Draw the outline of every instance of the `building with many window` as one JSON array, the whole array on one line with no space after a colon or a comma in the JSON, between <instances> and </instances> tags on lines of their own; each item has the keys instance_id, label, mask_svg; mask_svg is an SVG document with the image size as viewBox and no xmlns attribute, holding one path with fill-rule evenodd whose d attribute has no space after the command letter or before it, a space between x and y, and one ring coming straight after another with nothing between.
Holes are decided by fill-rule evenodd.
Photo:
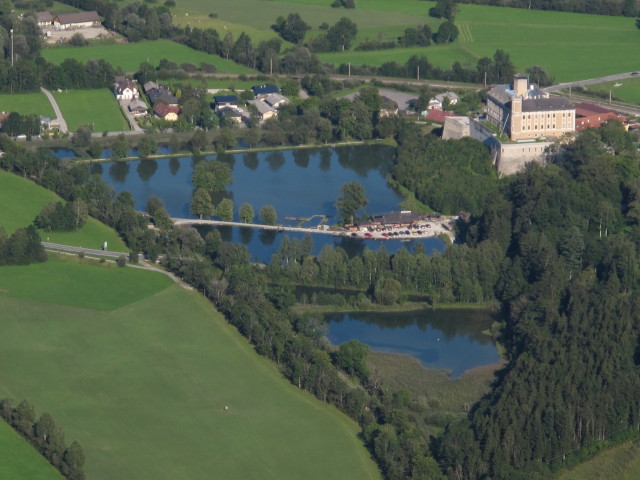
<instances>
[{"instance_id":1,"label":"building with many window","mask_svg":"<svg viewBox=\"0 0 640 480\"><path fill-rule=\"evenodd\" d=\"M548 93L542 90L536 84L529 84L528 79L525 75L516 74L511 85L497 85L488 92L487 101L487 120L497 127L514 141L530 139L547 138L556 138L561 136L565 133L575 131L575 108L566 99L557 97L550 97Z\"/></svg>"}]
</instances>

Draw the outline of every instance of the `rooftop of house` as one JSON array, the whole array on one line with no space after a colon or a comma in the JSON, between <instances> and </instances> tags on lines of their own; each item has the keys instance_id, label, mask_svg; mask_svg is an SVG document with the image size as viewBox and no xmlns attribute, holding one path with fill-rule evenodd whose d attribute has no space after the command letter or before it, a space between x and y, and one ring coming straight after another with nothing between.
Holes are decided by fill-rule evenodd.
<instances>
[{"instance_id":1,"label":"rooftop of house","mask_svg":"<svg viewBox=\"0 0 640 480\"><path fill-rule=\"evenodd\" d=\"M57 15L53 18L59 23L64 25L71 24L91 22L100 22L100 17L96 11L87 11L85 12L77 12Z\"/></svg>"},{"instance_id":2,"label":"rooftop of house","mask_svg":"<svg viewBox=\"0 0 640 480\"><path fill-rule=\"evenodd\" d=\"M143 84L143 85L145 92L148 92L152 90L158 90L162 87L157 83L152 81L149 81Z\"/></svg>"},{"instance_id":3,"label":"rooftop of house","mask_svg":"<svg viewBox=\"0 0 640 480\"><path fill-rule=\"evenodd\" d=\"M263 115L266 113L271 112L275 112L276 110L266 103L262 101L258 100L248 100L247 103L254 106L261 115Z\"/></svg>"},{"instance_id":4,"label":"rooftop of house","mask_svg":"<svg viewBox=\"0 0 640 480\"><path fill-rule=\"evenodd\" d=\"M40 12L36 12L36 18L38 23L42 23L46 22L50 23L53 19L53 17L50 12L46 11L42 11Z\"/></svg>"},{"instance_id":5,"label":"rooftop of house","mask_svg":"<svg viewBox=\"0 0 640 480\"><path fill-rule=\"evenodd\" d=\"M238 99L237 95L221 95L215 97L215 103L217 104L234 103L238 103Z\"/></svg>"},{"instance_id":6,"label":"rooftop of house","mask_svg":"<svg viewBox=\"0 0 640 480\"><path fill-rule=\"evenodd\" d=\"M254 95L266 95L275 93L279 93L279 89L276 85L268 84L264 84L266 85L261 85L253 86L252 88Z\"/></svg>"},{"instance_id":7,"label":"rooftop of house","mask_svg":"<svg viewBox=\"0 0 640 480\"><path fill-rule=\"evenodd\" d=\"M415 222L419 220L424 217L424 214L414 213L410 211L401 211L399 212L393 212L371 216L370 220L374 222L378 222L385 225L402 224L406 224Z\"/></svg>"},{"instance_id":8,"label":"rooftop of house","mask_svg":"<svg viewBox=\"0 0 640 480\"><path fill-rule=\"evenodd\" d=\"M501 84L494 87L488 92L488 96L502 104L505 105L516 97L516 93L513 84ZM535 84L528 84L528 88L526 90L526 94L523 100L544 98L548 97L548 94L542 90Z\"/></svg>"},{"instance_id":9,"label":"rooftop of house","mask_svg":"<svg viewBox=\"0 0 640 480\"><path fill-rule=\"evenodd\" d=\"M168 105L163 103L159 103L154 106L154 107L153 111L157 114L162 117L164 117L171 113L179 114L180 110L180 107L171 105Z\"/></svg>"},{"instance_id":10,"label":"rooftop of house","mask_svg":"<svg viewBox=\"0 0 640 480\"><path fill-rule=\"evenodd\" d=\"M118 92L122 92L128 88L129 89L133 91L133 90L137 90L137 85L134 83L128 80L117 82L116 89Z\"/></svg>"},{"instance_id":11,"label":"rooftop of house","mask_svg":"<svg viewBox=\"0 0 640 480\"><path fill-rule=\"evenodd\" d=\"M272 93L274 94L268 94L264 99L264 101L273 107L281 103L288 103L288 99L285 97L277 93Z\"/></svg>"},{"instance_id":12,"label":"rooftop of house","mask_svg":"<svg viewBox=\"0 0 640 480\"><path fill-rule=\"evenodd\" d=\"M139 99L133 99L129 104L129 109L132 110L137 109L142 110L140 109L148 110L148 108L144 101L143 101Z\"/></svg>"},{"instance_id":13,"label":"rooftop of house","mask_svg":"<svg viewBox=\"0 0 640 480\"><path fill-rule=\"evenodd\" d=\"M457 101L459 98L457 94L453 92L446 92L436 95L434 98L440 102L443 102L445 98L449 98L450 101Z\"/></svg>"}]
</instances>

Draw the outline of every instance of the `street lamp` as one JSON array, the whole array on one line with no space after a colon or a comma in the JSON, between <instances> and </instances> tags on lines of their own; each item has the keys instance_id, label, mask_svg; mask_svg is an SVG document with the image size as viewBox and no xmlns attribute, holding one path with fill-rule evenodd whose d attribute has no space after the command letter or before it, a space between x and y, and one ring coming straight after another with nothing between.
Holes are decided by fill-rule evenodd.
<instances>
[{"instance_id":1,"label":"street lamp","mask_svg":"<svg viewBox=\"0 0 640 480\"><path fill-rule=\"evenodd\" d=\"M11 39L11 64L13 67L14 63L14 32L13 28L10 29Z\"/></svg>"}]
</instances>

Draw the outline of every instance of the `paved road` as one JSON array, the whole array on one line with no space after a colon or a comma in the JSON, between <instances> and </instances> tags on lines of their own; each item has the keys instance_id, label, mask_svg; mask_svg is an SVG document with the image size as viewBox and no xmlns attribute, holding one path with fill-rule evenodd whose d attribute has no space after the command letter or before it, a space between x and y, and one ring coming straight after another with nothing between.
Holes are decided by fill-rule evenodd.
<instances>
[{"instance_id":1,"label":"paved road","mask_svg":"<svg viewBox=\"0 0 640 480\"><path fill-rule=\"evenodd\" d=\"M68 132L67 124L62 114L54 97L51 92L42 87L41 86L41 91L46 95L55 112L57 119L59 123L59 128L60 132L64 133Z\"/></svg>"},{"instance_id":2,"label":"paved road","mask_svg":"<svg viewBox=\"0 0 640 480\"><path fill-rule=\"evenodd\" d=\"M113 258L117 258L123 255L128 256L127 252L119 252L99 250L53 243L47 242L41 242L43 246L46 249L72 254L83 253L87 255ZM171 278L175 283L188 290L193 290L193 287L184 282L173 274L156 266L146 262L143 256L139 254L140 263L139 265L127 264L128 267L136 268L153 271L163 274Z\"/></svg>"},{"instance_id":3,"label":"paved road","mask_svg":"<svg viewBox=\"0 0 640 480\"><path fill-rule=\"evenodd\" d=\"M129 111L128 106L131 100L119 100L119 104L132 129L136 133L144 133L144 130L140 127L135 119L134 115Z\"/></svg>"},{"instance_id":4,"label":"paved road","mask_svg":"<svg viewBox=\"0 0 640 480\"><path fill-rule=\"evenodd\" d=\"M98 256L117 258L123 255L128 256L127 252L121 252L107 251L99 249L92 249L86 248L53 243L47 242L41 242L44 247L50 249L55 250L59 250L67 252L76 253L80 253L80 252L91 255L100 255Z\"/></svg>"},{"instance_id":5,"label":"paved road","mask_svg":"<svg viewBox=\"0 0 640 480\"><path fill-rule=\"evenodd\" d=\"M544 90L550 93L569 88L570 87L583 86L596 84L613 81L618 81L633 77L632 72L623 73L606 76L602 77L583 80L572 82L568 82L559 84L544 88Z\"/></svg>"}]
</instances>

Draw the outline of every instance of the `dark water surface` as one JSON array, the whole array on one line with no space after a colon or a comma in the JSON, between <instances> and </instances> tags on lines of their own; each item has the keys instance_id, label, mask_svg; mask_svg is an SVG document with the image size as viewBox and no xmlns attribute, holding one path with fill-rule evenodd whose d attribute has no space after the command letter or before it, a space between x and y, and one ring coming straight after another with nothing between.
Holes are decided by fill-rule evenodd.
<instances>
[{"instance_id":1,"label":"dark water surface","mask_svg":"<svg viewBox=\"0 0 640 480\"><path fill-rule=\"evenodd\" d=\"M223 155L217 158L229 163L232 168L233 183L215 199L216 203L225 197L233 199L236 217L242 203L250 203L257 215L261 206L269 204L276 208L280 224L297 224L285 218L307 218L315 215L332 217L329 223L335 223L335 203L340 194L340 189L345 183L356 181L362 184L369 202L364 213L382 213L398 209L402 197L387 184L386 177L392 166L395 149L385 146L345 147L291 150ZM193 189L191 178L194 167L198 162L217 157L181 157L125 162L110 162L92 165L92 172L101 175L117 192L128 191L132 193L138 210L144 210L149 196L157 196L163 200L170 216L190 219L189 207ZM383 245L390 254L402 247L412 250L420 242L427 253L443 249L443 243L437 238L412 240L408 242L398 240L378 241L347 239L318 234L313 236L315 255L326 245L342 245L352 255L364 250L365 246L375 251ZM254 260L267 262L285 236L302 239L303 234L290 232L277 234L252 229L220 228L224 240L247 244ZM322 217L315 217L307 225L316 227Z\"/></svg>"},{"instance_id":2,"label":"dark water surface","mask_svg":"<svg viewBox=\"0 0 640 480\"><path fill-rule=\"evenodd\" d=\"M357 339L368 345L375 351L410 355L418 359L425 367L449 370L455 377L472 368L497 362L499 357L494 340L481 332L491 327L493 319L490 312L480 310L458 309L443 309L390 313L370 312L331 314L326 317L329 330L327 336L333 345L337 345L352 339Z\"/></svg>"}]
</instances>

